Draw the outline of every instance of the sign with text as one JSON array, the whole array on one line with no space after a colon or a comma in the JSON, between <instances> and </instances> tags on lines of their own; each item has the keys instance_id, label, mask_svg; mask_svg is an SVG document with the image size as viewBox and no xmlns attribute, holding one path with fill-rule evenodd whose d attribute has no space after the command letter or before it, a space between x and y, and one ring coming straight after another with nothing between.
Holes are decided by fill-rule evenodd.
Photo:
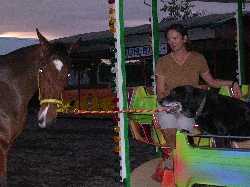
<instances>
[{"instance_id":1,"label":"sign with text","mask_svg":"<svg viewBox=\"0 0 250 187\"><path fill-rule=\"evenodd\" d=\"M152 49L150 46L140 46L138 47L134 47L126 48L125 51L125 58L133 58L146 56L150 56L153 54L151 53ZM166 54L167 52L167 44L160 44L159 51L160 49L159 53L162 54Z\"/></svg>"}]
</instances>

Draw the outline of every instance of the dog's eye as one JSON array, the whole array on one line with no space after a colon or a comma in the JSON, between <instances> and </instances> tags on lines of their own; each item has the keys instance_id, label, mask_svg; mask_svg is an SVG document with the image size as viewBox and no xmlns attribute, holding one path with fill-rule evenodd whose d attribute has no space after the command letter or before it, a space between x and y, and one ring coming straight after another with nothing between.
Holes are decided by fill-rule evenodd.
<instances>
[{"instance_id":1,"label":"dog's eye","mask_svg":"<svg viewBox=\"0 0 250 187\"><path fill-rule=\"evenodd\" d=\"M176 93L173 89L171 92L171 95L176 95Z\"/></svg>"},{"instance_id":2,"label":"dog's eye","mask_svg":"<svg viewBox=\"0 0 250 187\"><path fill-rule=\"evenodd\" d=\"M174 97L178 96L177 95L176 91L172 90L171 92L171 96Z\"/></svg>"}]
</instances>

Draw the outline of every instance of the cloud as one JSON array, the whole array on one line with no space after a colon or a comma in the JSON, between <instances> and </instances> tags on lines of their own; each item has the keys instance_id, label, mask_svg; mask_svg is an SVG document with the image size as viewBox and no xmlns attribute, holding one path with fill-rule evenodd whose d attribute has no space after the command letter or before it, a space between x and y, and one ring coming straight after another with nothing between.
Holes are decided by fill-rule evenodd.
<instances>
[{"instance_id":1,"label":"cloud","mask_svg":"<svg viewBox=\"0 0 250 187\"><path fill-rule=\"evenodd\" d=\"M109 5L107 1L91 0L69 0L71 1L63 0L65 1L57 0L21 0L23 1L15 0L1 0L0 13L1 11L0 17L1 21L0 34L11 32L21 33L28 32L35 32L35 29L38 28L42 31L47 32L60 37L88 32L98 31L104 29L105 21L108 28L108 7Z\"/></svg>"},{"instance_id":2,"label":"cloud","mask_svg":"<svg viewBox=\"0 0 250 187\"><path fill-rule=\"evenodd\" d=\"M1 33L1 37L11 37L22 36L19 38L37 38L37 36L35 32L7 32L2 34Z\"/></svg>"},{"instance_id":3,"label":"cloud","mask_svg":"<svg viewBox=\"0 0 250 187\"><path fill-rule=\"evenodd\" d=\"M1 0L0 13L0 20L1 25L0 30L0 34L9 33L16 34L16 37L25 36L26 31L29 34L33 33L36 35L35 29L38 28L45 35L49 36L49 39L55 39L85 33L103 31L109 29L108 20L112 15L108 15L108 9L114 6L109 4L107 0ZM151 16L151 7L145 5L143 0L124 0L123 6L124 8L123 12L125 21L124 22L125 27L137 26L148 23L148 20ZM237 7L235 3L230 6L224 4L222 9L219 5L214 6L213 3L199 2L195 1L196 9L200 10L204 9L207 10L207 14L218 12L223 13L222 10L225 12L236 11ZM164 12L160 11L159 10L158 15L160 21L164 16ZM162 8L164 4L158 1L158 9ZM150 5L151 0L144 0ZM250 10L249 2L248 4L248 10Z\"/></svg>"}]
</instances>

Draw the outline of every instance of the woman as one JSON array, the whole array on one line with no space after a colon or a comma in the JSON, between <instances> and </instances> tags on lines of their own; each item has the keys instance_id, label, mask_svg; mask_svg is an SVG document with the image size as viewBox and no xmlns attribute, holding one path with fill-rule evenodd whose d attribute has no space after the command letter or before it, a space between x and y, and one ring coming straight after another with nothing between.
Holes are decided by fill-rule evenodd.
<instances>
[{"instance_id":1,"label":"woman","mask_svg":"<svg viewBox=\"0 0 250 187\"><path fill-rule=\"evenodd\" d=\"M238 83L234 81L228 80L214 79L211 74L208 67L207 63L203 55L192 51L188 35L187 29L183 26L179 24L174 24L169 27L166 31L166 38L169 45L172 51L171 53L160 58L157 63L155 73L156 77L157 97L159 100L168 95L172 89L178 86L187 85L191 85L195 87L199 87L199 77L200 75L203 79L210 87L219 88L222 86L231 86L235 97L241 97L242 95L240 87ZM188 118L181 114L168 114L164 112L158 112L157 116L161 125L161 129L165 140L170 148L172 152L176 147L176 131L181 129L185 129L193 133L193 128L195 124L194 119ZM173 169L173 158L171 152L169 158L166 162L165 169Z\"/></svg>"}]
</instances>

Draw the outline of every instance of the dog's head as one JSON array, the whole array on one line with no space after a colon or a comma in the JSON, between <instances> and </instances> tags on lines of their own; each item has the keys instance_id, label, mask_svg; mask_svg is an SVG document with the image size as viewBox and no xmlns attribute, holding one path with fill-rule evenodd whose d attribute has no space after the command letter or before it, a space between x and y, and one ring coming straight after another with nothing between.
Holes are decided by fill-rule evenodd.
<instances>
[{"instance_id":1,"label":"dog's head","mask_svg":"<svg viewBox=\"0 0 250 187\"><path fill-rule=\"evenodd\" d=\"M185 85L187 86L180 86L173 89L168 96L160 100L159 103L161 106L169 108L170 107L174 105L178 105L180 107L176 107L175 106L176 110L171 110L170 113L181 112L184 116L192 118L196 116L196 112L197 112L205 96L205 91L201 89L193 87L194 86Z\"/></svg>"}]
</instances>

